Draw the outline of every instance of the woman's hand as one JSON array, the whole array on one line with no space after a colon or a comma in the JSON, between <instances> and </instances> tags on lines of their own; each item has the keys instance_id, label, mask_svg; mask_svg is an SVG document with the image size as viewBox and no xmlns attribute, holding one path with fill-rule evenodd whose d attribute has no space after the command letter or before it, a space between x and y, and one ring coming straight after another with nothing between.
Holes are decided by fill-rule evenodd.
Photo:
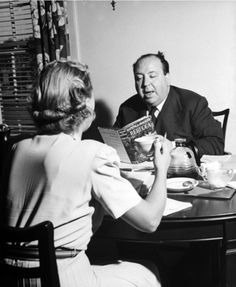
<instances>
[{"instance_id":1,"label":"woman's hand","mask_svg":"<svg viewBox=\"0 0 236 287\"><path fill-rule=\"evenodd\" d=\"M161 141L157 139L154 143L154 159L153 159L155 170L162 171L166 173L168 169L170 162L171 158L170 153L172 149L172 145L170 141L165 138L164 137Z\"/></svg>"}]
</instances>

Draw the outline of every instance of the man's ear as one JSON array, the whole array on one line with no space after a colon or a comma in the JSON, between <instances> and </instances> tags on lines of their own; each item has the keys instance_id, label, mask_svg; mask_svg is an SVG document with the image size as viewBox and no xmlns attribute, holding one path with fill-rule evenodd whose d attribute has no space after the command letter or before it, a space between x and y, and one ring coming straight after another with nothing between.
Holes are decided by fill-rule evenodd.
<instances>
[{"instance_id":1,"label":"man's ear","mask_svg":"<svg viewBox=\"0 0 236 287\"><path fill-rule=\"evenodd\" d=\"M166 76L166 80L169 85L171 84L171 78L169 73L166 73L165 78Z\"/></svg>"}]
</instances>

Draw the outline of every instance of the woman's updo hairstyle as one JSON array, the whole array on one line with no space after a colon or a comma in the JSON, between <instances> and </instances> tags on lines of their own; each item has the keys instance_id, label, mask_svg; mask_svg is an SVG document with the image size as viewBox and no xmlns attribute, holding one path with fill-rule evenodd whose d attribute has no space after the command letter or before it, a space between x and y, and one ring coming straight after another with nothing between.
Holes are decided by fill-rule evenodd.
<instances>
[{"instance_id":1,"label":"woman's updo hairstyle","mask_svg":"<svg viewBox=\"0 0 236 287\"><path fill-rule=\"evenodd\" d=\"M62 132L69 133L87 117L91 116L92 110L86 107L86 99L91 98L92 92L92 86L87 66L80 63L69 61L61 61L54 61L45 66L41 72L35 86L34 91L30 99L30 112L35 123L40 132L48 134L53 133L58 133Z\"/></svg>"}]
</instances>

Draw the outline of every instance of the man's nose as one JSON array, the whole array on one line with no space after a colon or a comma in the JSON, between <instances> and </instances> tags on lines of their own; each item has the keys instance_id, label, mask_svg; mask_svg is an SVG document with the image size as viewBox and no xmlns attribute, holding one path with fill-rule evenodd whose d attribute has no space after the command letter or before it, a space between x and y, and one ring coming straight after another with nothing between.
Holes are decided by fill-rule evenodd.
<instances>
[{"instance_id":1,"label":"man's nose","mask_svg":"<svg viewBox=\"0 0 236 287\"><path fill-rule=\"evenodd\" d=\"M143 86L145 87L149 85L150 84L150 80L149 76L144 76L143 81Z\"/></svg>"}]
</instances>

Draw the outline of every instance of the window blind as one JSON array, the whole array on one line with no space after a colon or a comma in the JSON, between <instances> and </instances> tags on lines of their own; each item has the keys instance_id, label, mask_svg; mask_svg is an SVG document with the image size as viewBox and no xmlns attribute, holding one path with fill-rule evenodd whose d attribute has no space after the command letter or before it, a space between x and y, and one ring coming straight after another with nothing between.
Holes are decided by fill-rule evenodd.
<instances>
[{"instance_id":1,"label":"window blind","mask_svg":"<svg viewBox=\"0 0 236 287\"><path fill-rule=\"evenodd\" d=\"M10 127L12 135L23 133L31 133L35 131L35 128L32 120L27 110L27 97L31 94L35 78L37 74L37 67L35 54L32 48L33 30L30 5L30 0L13 0L11 1L0 1L0 105L2 117L2 122L6 124Z\"/></svg>"}]
</instances>

